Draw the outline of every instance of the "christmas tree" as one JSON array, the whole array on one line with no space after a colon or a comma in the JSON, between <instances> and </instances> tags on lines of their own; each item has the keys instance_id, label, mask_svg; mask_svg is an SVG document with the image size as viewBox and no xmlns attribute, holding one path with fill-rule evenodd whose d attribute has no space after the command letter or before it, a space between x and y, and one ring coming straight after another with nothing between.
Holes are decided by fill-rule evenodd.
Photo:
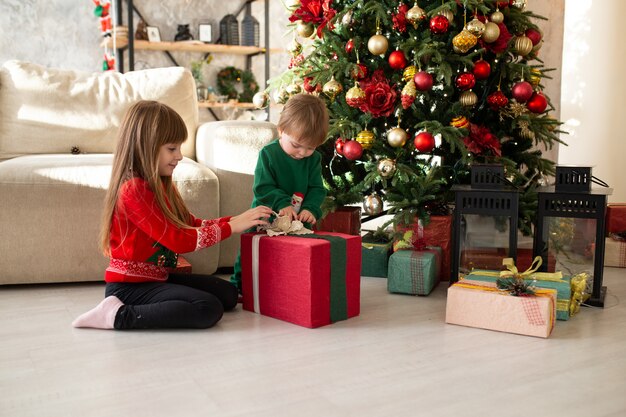
<instances>
[{"instance_id":1,"label":"christmas tree","mask_svg":"<svg viewBox=\"0 0 626 417\"><path fill-rule=\"evenodd\" d=\"M548 113L554 109L548 97L542 93L542 79L549 76L550 69L544 67L539 55L543 40L536 21L544 18L526 10L526 0L497 1L483 0L421 0L411 3L394 0L292 0L286 3L295 35L287 47L292 56L288 70L269 84L277 102L285 102L290 95L304 91L325 97L332 118L328 141L318 150L323 154L325 184L329 190L326 211L342 205L362 203L367 214L378 214L384 202L394 224L407 224L445 211L453 196L450 189L454 184L468 183L471 163L495 163L504 164L507 180L520 190L520 230L529 234L536 207L536 190L554 170L554 163L542 157L541 147L548 149L558 142L559 122ZM264 106L269 98L266 91L255 98L255 102Z\"/></svg>"}]
</instances>

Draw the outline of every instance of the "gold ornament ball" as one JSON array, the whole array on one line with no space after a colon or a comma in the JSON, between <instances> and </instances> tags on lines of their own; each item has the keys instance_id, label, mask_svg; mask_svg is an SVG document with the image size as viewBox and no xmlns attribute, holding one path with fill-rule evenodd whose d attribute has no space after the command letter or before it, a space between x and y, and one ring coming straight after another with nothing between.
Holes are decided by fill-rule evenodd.
<instances>
[{"instance_id":1,"label":"gold ornament ball","mask_svg":"<svg viewBox=\"0 0 626 417\"><path fill-rule=\"evenodd\" d=\"M401 94L404 95L412 97L416 97L417 93L417 90L416 85L413 79L412 79L407 82L407 83L403 88Z\"/></svg>"},{"instance_id":2,"label":"gold ornament ball","mask_svg":"<svg viewBox=\"0 0 626 417\"><path fill-rule=\"evenodd\" d=\"M389 43L386 37L378 33L370 38L368 41L368 50L374 55L384 55L388 49Z\"/></svg>"},{"instance_id":3,"label":"gold ornament ball","mask_svg":"<svg viewBox=\"0 0 626 417\"><path fill-rule=\"evenodd\" d=\"M410 65L405 68L403 72L403 79L406 83L407 82L413 79L416 72L417 72L417 68L413 65Z\"/></svg>"},{"instance_id":4,"label":"gold ornament ball","mask_svg":"<svg viewBox=\"0 0 626 417\"><path fill-rule=\"evenodd\" d=\"M530 75L528 80L533 87L538 87L541 81L542 75L541 71L535 68L531 68Z\"/></svg>"},{"instance_id":5,"label":"gold ornament ball","mask_svg":"<svg viewBox=\"0 0 626 417\"><path fill-rule=\"evenodd\" d=\"M514 48L517 54L521 56L526 56L532 51L533 47L532 41L526 36L524 35L516 37L514 44Z\"/></svg>"},{"instance_id":6,"label":"gold ornament ball","mask_svg":"<svg viewBox=\"0 0 626 417\"><path fill-rule=\"evenodd\" d=\"M352 107L359 107L364 101L366 97L364 90L362 90L357 81L354 86L349 89L346 93L346 103Z\"/></svg>"},{"instance_id":7,"label":"gold ornament ball","mask_svg":"<svg viewBox=\"0 0 626 417\"><path fill-rule=\"evenodd\" d=\"M454 118L453 118L451 122L450 123L451 126L461 129L462 128L468 128L470 124L468 120L465 116L459 116Z\"/></svg>"},{"instance_id":8,"label":"gold ornament ball","mask_svg":"<svg viewBox=\"0 0 626 417\"><path fill-rule=\"evenodd\" d=\"M289 94L287 92L285 87L280 87L274 94L274 101L279 104L285 104L289 98Z\"/></svg>"},{"instance_id":9,"label":"gold ornament ball","mask_svg":"<svg viewBox=\"0 0 626 417\"><path fill-rule=\"evenodd\" d=\"M486 42L486 43L490 43L494 42L499 38L500 34L500 29L498 25L492 22L487 22L485 25L485 29L482 35L482 40Z\"/></svg>"},{"instance_id":10,"label":"gold ornament ball","mask_svg":"<svg viewBox=\"0 0 626 417\"><path fill-rule=\"evenodd\" d=\"M446 17L450 24L451 26L454 22L454 13L449 9L443 9L437 14Z\"/></svg>"},{"instance_id":11,"label":"gold ornament ball","mask_svg":"<svg viewBox=\"0 0 626 417\"><path fill-rule=\"evenodd\" d=\"M290 96L294 95L299 94L302 92L302 87L298 84L293 83L295 84L290 84L286 89L287 94Z\"/></svg>"},{"instance_id":12,"label":"gold ornament ball","mask_svg":"<svg viewBox=\"0 0 626 417\"><path fill-rule=\"evenodd\" d=\"M365 214L372 216L377 215L381 213L383 209L383 202L381 198L376 194L372 194L365 197L363 203L363 207Z\"/></svg>"},{"instance_id":13,"label":"gold ornament ball","mask_svg":"<svg viewBox=\"0 0 626 417\"><path fill-rule=\"evenodd\" d=\"M407 11L406 16L407 22L408 20L413 26L417 26L418 23L422 20L426 19L427 16L425 11L416 4L412 7L412 8Z\"/></svg>"},{"instance_id":14,"label":"gold ornament ball","mask_svg":"<svg viewBox=\"0 0 626 417\"><path fill-rule=\"evenodd\" d=\"M504 21L504 17L503 13L498 10L497 10L490 15L490 20L495 23L498 24L503 22Z\"/></svg>"},{"instance_id":15,"label":"gold ornament ball","mask_svg":"<svg viewBox=\"0 0 626 417\"><path fill-rule=\"evenodd\" d=\"M304 38L309 38L314 32L315 31L314 26L312 23L308 22L299 21L296 27L296 31L298 35Z\"/></svg>"},{"instance_id":16,"label":"gold ornament ball","mask_svg":"<svg viewBox=\"0 0 626 417\"><path fill-rule=\"evenodd\" d=\"M390 146L397 148L404 146L406 142L408 137L407 132L403 129L399 127L391 128L387 133L387 141Z\"/></svg>"},{"instance_id":17,"label":"gold ornament ball","mask_svg":"<svg viewBox=\"0 0 626 417\"><path fill-rule=\"evenodd\" d=\"M477 42L478 38L469 31L464 29L458 34L454 37L452 42L454 51L458 53L465 53L475 46Z\"/></svg>"},{"instance_id":18,"label":"gold ornament ball","mask_svg":"<svg viewBox=\"0 0 626 417\"><path fill-rule=\"evenodd\" d=\"M366 129L362 131L357 134L356 141L361 145L363 149L367 150L372 148L375 138L374 134L373 132Z\"/></svg>"},{"instance_id":19,"label":"gold ornament ball","mask_svg":"<svg viewBox=\"0 0 626 417\"><path fill-rule=\"evenodd\" d=\"M468 31L477 37L481 37L485 31L486 25L482 22L476 18L474 18L469 22L467 23L466 28Z\"/></svg>"},{"instance_id":20,"label":"gold ornament ball","mask_svg":"<svg viewBox=\"0 0 626 417\"><path fill-rule=\"evenodd\" d=\"M391 178L395 174L396 170L396 164L394 160L388 158L384 158L379 161L377 166L377 170L379 174L382 178Z\"/></svg>"},{"instance_id":21,"label":"gold ornament ball","mask_svg":"<svg viewBox=\"0 0 626 417\"><path fill-rule=\"evenodd\" d=\"M291 40L286 46L286 50L294 57L298 55L302 52L302 45L295 39Z\"/></svg>"},{"instance_id":22,"label":"gold ornament ball","mask_svg":"<svg viewBox=\"0 0 626 417\"><path fill-rule=\"evenodd\" d=\"M343 90L342 84L335 80L333 75L330 81L327 82L323 87L323 91L331 100L335 100L336 96L342 92Z\"/></svg>"},{"instance_id":23,"label":"gold ornament ball","mask_svg":"<svg viewBox=\"0 0 626 417\"><path fill-rule=\"evenodd\" d=\"M253 97L252 101L256 108L261 109L265 108L268 106L270 98L267 92L263 91L261 91L256 93Z\"/></svg>"},{"instance_id":24,"label":"gold ornament ball","mask_svg":"<svg viewBox=\"0 0 626 417\"><path fill-rule=\"evenodd\" d=\"M468 91L464 91L460 96L459 101L463 106L470 107L474 106L476 104L478 99L476 94L473 91L469 90Z\"/></svg>"}]
</instances>

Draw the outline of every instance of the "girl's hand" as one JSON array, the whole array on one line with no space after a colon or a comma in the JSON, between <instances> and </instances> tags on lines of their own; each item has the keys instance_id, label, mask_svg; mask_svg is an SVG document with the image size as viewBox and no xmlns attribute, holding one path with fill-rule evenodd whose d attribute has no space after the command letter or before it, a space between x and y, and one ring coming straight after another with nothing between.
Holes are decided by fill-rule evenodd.
<instances>
[{"instance_id":1,"label":"girl's hand","mask_svg":"<svg viewBox=\"0 0 626 417\"><path fill-rule=\"evenodd\" d=\"M288 216L290 220L294 220L297 219L297 215L292 206L291 205L289 206L284 208L279 211L279 216Z\"/></svg>"},{"instance_id":2,"label":"girl's hand","mask_svg":"<svg viewBox=\"0 0 626 417\"><path fill-rule=\"evenodd\" d=\"M241 233L253 227L261 225L267 225L268 223L267 219L271 216L272 212L270 208L263 206L257 206L259 207L252 208L239 215L231 217L230 221L228 222L231 228L232 233Z\"/></svg>"},{"instance_id":3,"label":"girl's hand","mask_svg":"<svg viewBox=\"0 0 626 417\"><path fill-rule=\"evenodd\" d=\"M313 225L316 224L316 219L314 215L309 211L307 210L303 210L303 211L299 213L298 218L301 222L305 223L309 223Z\"/></svg>"}]
</instances>

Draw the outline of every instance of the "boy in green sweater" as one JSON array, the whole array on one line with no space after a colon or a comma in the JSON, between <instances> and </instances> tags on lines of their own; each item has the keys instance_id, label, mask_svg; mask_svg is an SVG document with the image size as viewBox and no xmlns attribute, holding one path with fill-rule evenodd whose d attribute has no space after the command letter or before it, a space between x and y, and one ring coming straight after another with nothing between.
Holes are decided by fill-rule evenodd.
<instances>
[{"instance_id":1,"label":"boy in green sweater","mask_svg":"<svg viewBox=\"0 0 626 417\"><path fill-rule=\"evenodd\" d=\"M270 207L281 216L288 216L292 220L299 220L304 223L315 224L321 215L321 205L326 195L321 172L321 156L315 149L325 141L328 132L329 118L325 103L316 96L305 94L296 94L289 99L282 110L278 124L279 138L268 144L260 151L256 167L253 188L254 197L251 207L264 206ZM241 292L241 272L240 257L238 255L231 280Z\"/></svg>"}]
</instances>

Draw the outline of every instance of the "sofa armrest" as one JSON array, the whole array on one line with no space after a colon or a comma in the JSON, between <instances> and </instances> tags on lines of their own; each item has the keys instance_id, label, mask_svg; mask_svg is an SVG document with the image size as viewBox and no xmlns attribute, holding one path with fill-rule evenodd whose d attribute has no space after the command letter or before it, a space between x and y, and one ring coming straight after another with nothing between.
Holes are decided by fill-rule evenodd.
<instances>
[{"instance_id":1,"label":"sofa armrest","mask_svg":"<svg viewBox=\"0 0 626 417\"><path fill-rule=\"evenodd\" d=\"M196 155L197 161L208 167L217 175L219 184L219 216L226 216L237 215L249 209L253 198L252 187L259 150L278 136L276 126L270 122L252 121L219 121L204 123L198 128L196 136ZM219 267L225 267L232 266L239 248L239 235L235 235L220 244L220 256Z\"/></svg>"}]
</instances>

